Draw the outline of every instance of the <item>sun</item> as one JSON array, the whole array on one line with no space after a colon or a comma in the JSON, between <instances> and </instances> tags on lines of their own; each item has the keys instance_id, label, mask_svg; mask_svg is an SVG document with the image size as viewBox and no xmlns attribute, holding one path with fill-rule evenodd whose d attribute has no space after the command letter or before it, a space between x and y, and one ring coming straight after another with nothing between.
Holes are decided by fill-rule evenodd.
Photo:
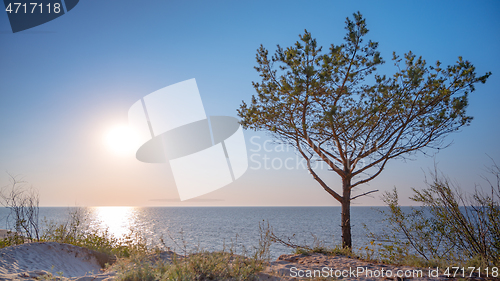
<instances>
[{"instance_id":1,"label":"sun","mask_svg":"<svg viewBox=\"0 0 500 281\"><path fill-rule=\"evenodd\" d=\"M128 126L124 125L118 125L113 127L108 131L105 136L105 142L108 148L113 152L119 155L125 156L133 154L137 148L138 144L138 138L134 131Z\"/></svg>"}]
</instances>

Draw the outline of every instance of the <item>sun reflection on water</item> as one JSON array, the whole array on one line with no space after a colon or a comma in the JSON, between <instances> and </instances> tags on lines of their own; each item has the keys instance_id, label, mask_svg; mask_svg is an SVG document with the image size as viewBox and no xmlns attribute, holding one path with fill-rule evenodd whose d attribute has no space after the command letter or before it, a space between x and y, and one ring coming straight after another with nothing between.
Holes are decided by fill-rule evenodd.
<instances>
[{"instance_id":1,"label":"sun reflection on water","mask_svg":"<svg viewBox=\"0 0 500 281\"><path fill-rule=\"evenodd\" d=\"M94 207L93 210L101 229L107 229L109 234L117 238L122 238L129 234L135 218L135 211L136 211L134 207Z\"/></svg>"}]
</instances>

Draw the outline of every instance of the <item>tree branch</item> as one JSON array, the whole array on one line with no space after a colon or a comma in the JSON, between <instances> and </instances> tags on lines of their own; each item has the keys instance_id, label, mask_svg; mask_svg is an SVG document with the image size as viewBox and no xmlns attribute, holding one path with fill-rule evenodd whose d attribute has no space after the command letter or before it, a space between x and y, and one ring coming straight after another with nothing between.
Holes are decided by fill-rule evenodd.
<instances>
[{"instance_id":1,"label":"tree branch","mask_svg":"<svg viewBox=\"0 0 500 281\"><path fill-rule=\"evenodd\" d=\"M353 197L350 199L351 201L357 198L367 195L371 193L377 192L380 190L374 190L367 192Z\"/></svg>"}]
</instances>

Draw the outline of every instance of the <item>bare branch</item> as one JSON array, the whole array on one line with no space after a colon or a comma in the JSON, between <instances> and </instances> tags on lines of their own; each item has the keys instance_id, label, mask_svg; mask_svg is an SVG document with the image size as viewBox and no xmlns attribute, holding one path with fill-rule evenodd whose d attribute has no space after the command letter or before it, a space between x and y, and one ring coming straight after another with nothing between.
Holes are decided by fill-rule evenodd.
<instances>
[{"instance_id":1,"label":"bare branch","mask_svg":"<svg viewBox=\"0 0 500 281\"><path fill-rule=\"evenodd\" d=\"M351 196L351 201L357 198L367 195L371 193L377 192L380 190L371 190L373 191L366 192L362 194L352 197Z\"/></svg>"}]
</instances>

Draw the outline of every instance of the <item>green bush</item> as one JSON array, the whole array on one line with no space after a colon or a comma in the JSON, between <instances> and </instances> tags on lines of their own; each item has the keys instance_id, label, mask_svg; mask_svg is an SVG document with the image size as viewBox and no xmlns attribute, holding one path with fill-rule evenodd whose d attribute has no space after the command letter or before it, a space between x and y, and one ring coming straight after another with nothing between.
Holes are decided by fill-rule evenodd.
<instances>
[{"instance_id":1,"label":"green bush","mask_svg":"<svg viewBox=\"0 0 500 281\"><path fill-rule=\"evenodd\" d=\"M109 234L107 230L103 230L89 226L88 222L88 218L83 208L77 208L69 213L69 219L64 223L60 224L53 222L46 222L41 241L50 241L70 244L92 250L96 252L96 257L100 260L106 260L116 255L118 257L129 257L133 255L143 255L149 251L146 245L146 240L139 235L131 233L123 238L117 238Z\"/></svg>"},{"instance_id":2,"label":"green bush","mask_svg":"<svg viewBox=\"0 0 500 281\"><path fill-rule=\"evenodd\" d=\"M378 255L379 259L386 262L408 264L423 266L434 266L454 264L464 266L500 266L500 169L495 163L490 170L497 182L488 181L490 191L487 193L477 188L474 194L470 195L465 194L446 177L436 172L432 173L432 182L428 183L428 187L422 190L413 189L414 195L411 200L422 205L421 207L412 207L409 212L404 212L400 206L397 189L386 193L383 198L385 203L389 206L389 211L385 213L385 220L389 227L385 233L381 235L371 234ZM376 240L381 242L375 244Z\"/></svg>"},{"instance_id":3,"label":"green bush","mask_svg":"<svg viewBox=\"0 0 500 281\"><path fill-rule=\"evenodd\" d=\"M159 260L158 251L149 255L136 256L128 260L123 260L118 264L119 275L119 279L128 281L141 280L257 280L257 273L263 270L269 258L269 248L272 242L271 236L272 232L268 224L259 224L260 230L260 237L258 245L250 252L243 247L238 255L236 253L235 242L231 244L228 249L224 244L222 251L210 252L198 249L191 253L187 253L186 243L184 240L179 243L170 236L179 247L184 250L185 255L181 256L170 251L170 262Z\"/></svg>"},{"instance_id":4,"label":"green bush","mask_svg":"<svg viewBox=\"0 0 500 281\"><path fill-rule=\"evenodd\" d=\"M120 264L120 270L119 279L127 281L152 280L253 280L257 279L257 273L263 270L264 266L264 261L251 257L246 257L242 255L236 255L225 251L217 252L207 252L203 251L201 252L193 253L185 257L174 256L171 263L158 262L154 263L149 261L140 260L125 264Z\"/></svg>"},{"instance_id":5,"label":"green bush","mask_svg":"<svg viewBox=\"0 0 500 281\"><path fill-rule=\"evenodd\" d=\"M16 233L8 233L7 237L0 239L0 248L22 244L25 242L25 238L21 236Z\"/></svg>"}]
</instances>

